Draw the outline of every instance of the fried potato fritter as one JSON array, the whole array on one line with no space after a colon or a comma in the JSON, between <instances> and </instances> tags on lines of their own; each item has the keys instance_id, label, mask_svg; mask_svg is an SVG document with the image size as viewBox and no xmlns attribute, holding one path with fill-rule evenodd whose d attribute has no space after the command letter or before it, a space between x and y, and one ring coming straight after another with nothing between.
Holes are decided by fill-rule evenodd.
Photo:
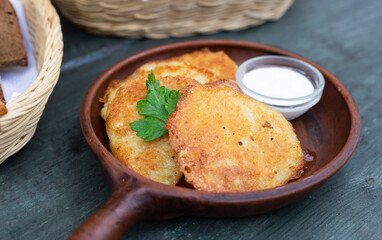
<instances>
[{"instance_id":1,"label":"fried potato fritter","mask_svg":"<svg viewBox=\"0 0 382 240\"><path fill-rule=\"evenodd\" d=\"M106 129L110 143L110 147L114 156L130 168L144 176L156 181L173 185L177 183L182 174L177 168L177 154L171 149L168 139L168 134L150 142L146 142L131 129L129 123L136 121L143 117L139 115L136 106L138 101L145 98L147 91L145 84L149 72L153 69L156 79L163 85L170 89L179 90L191 84L195 85L218 81L214 72L200 66L202 61L200 58L197 62L197 66L190 63L196 62L187 57L187 61L180 58L170 58L172 59L149 62L145 64L136 70L133 74L122 82L112 81L105 92L104 97L99 101L105 104L100 112L101 116L106 122ZM224 56L220 53L215 56L214 53L210 53L210 59L224 58ZM235 83L226 81L225 84L230 85L238 85ZM194 56L199 58L202 56L196 53Z\"/></svg>"},{"instance_id":2,"label":"fried potato fritter","mask_svg":"<svg viewBox=\"0 0 382 240\"><path fill-rule=\"evenodd\" d=\"M214 73L209 70L191 65L188 63L178 58L171 58L173 59L150 62L145 64L139 68L129 77L125 80L121 82L113 81L109 84L104 96L101 100L104 104L103 108L101 111L101 117L106 120L106 113L111 99L113 99L116 92L118 88L126 82L131 80L142 74L146 74L147 79L147 73L153 70L155 75L157 78L169 76L174 76L185 77L193 79L197 81L202 84L219 80L215 78Z\"/></svg>"},{"instance_id":3,"label":"fried potato fritter","mask_svg":"<svg viewBox=\"0 0 382 240\"><path fill-rule=\"evenodd\" d=\"M110 146L113 155L120 161L133 170L142 175L155 181L167 184L175 185L183 174L177 169L177 155L169 145L168 134L149 142L144 142L144 139L136 135L136 132L132 130L129 124L143 118L138 112L136 105L138 101L145 98L147 91L145 84L148 72L141 72L141 74L121 85L117 90L113 92L114 96L109 98L109 102L106 114L106 131L109 138ZM166 77L156 77L160 84L170 89L178 90L186 86L191 84L195 85L199 84L197 81L189 78L168 76Z\"/></svg>"},{"instance_id":4,"label":"fried potato fritter","mask_svg":"<svg viewBox=\"0 0 382 240\"><path fill-rule=\"evenodd\" d=\"M238 66L222 51L212 52L209 49L205 48L195 52L184 54L178 57L162 60L149 62L143 65L139 68L130 76L121 82L113 81L110 83L101 102L105 103L100 115L105 120L107 107L109 103L108 98L113 96L122 83L136 77L143 72L154 70L154 74L161 77L168 76L180 76L192 78L203 84L223 79L231 80L235 80L235 74Z\"/></svg>"},{"instance_id":5,"label":"fried potato fritter","mask_svg":"<svg viewBox=\"0 0 382 240\"><path fill-rule=\"evenodd\" d=\"M302 149L291 124L277 111L268 106L240 93L222 83L211 83L203 85L188 86L183 96L179 101L173 114L169 116L166 127L169 131L170 143L172 147L178 154L178 168L184 173L186 181L193 185L198 190L212 192L242 192L253 191L271 188L286 184L289 180L298 178L304 163Z\"/></svg>"},{"instance_id":6,"label":"fried potato fritter","mask_svg":"<svg viewBox=\"0 0 382 240\"><path fill-rule=\"evenodd\" d=\"M195 51L191 53L184 54L178 57L186 61L192 65L208 69L214 73L217 79L223 79L236 80L235 75L237 70L237 66L230 57L227 56L223 51L211 52L208 48L204 48L199 51Z\"/></svg>"}]
</instances>

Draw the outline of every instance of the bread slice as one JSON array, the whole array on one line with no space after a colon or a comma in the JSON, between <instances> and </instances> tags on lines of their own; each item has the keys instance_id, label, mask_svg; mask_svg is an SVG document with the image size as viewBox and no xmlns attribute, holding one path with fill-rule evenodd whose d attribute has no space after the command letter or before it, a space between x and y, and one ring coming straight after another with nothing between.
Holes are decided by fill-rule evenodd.
<instances>
[{"instance_id":1,"label":"bread slice","mask_svg":"<svg viewBox=\"0 0 382 240\"><path fill-rule=\"evenodd\" d=\"M6 104L2 89L1 84L1 76L0 79L0 116L4 115L8 112L5 104Z\"/></svg>"},{"instance_id":2,"label":"bread slice","mask_svg":"<svg viewBox=\"0 0 382 240\"><path fill-rule=\"evenodd\" d=\"M0 116L2 116L6 114L7 114L8 111L5 104L2 102L0 102Z\"/></svg>"},{"instance_id":3,"label":"bread slice","mask_svg":"<svg viewBox=\"0 0 382 240\"><path fill-rule=\"evenodd\" d=\"M26 49L24 44L22 35L17 16L11 3L7 0L0 0L0 67L19 66L27 66L28 63Z\"/></svg>"}]
</instances>

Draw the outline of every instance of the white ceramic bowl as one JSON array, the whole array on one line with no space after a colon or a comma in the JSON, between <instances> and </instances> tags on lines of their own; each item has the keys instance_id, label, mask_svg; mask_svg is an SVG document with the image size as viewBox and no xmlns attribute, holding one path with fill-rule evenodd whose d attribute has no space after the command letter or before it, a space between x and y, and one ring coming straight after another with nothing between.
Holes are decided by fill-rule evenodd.
<instances>
[{"instance_id":1,"label":"white ceramic bowl","mask_svg":"<svg viewBox=\"0 0 382 240\"><path fill-rule=\"evenodd\" d=\"M281 56L262 56L260 57L253 58L246 61L240 65L236 73L236 79L239 85L245 94L256 100L264 103L272 107L282 113L287 120L292 120L302 115L318 102L321 98L325 82L324 78L321 73L321 72L311 65L303 61L294 58ZM244 74L256 68L265 67L272 67L270 66L292 68L306 76L310 80L314 90L312 93L305 96L294 98L277 98L263 95L247 87L243 82Z\"/></svg>"}]
</instances>

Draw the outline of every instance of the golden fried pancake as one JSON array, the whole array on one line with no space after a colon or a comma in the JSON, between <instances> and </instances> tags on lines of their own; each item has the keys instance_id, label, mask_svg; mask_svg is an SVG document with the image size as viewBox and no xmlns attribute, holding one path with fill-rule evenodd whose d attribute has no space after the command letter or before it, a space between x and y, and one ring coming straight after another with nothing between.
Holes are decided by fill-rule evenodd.
<instances>
[{"instance_id":1,"label":"golden fried pancake","mask_svg":"<svg viewBox=\"0 0 382 240\"><path fill-rule=\"evenodd\" d=\"M182 76L194 79L203 84L206 83L218 80L212 71L208 69L193 65L179 58L170 58L172 59L149 62L145 64L136 70L133 76L143 71L149 71L153 70L156 77L157 76Z\"/></svg>"},{"instance_id":2,"label":"golden fried pancake","mask_svg":"<svg viewBox=\"0 0 382 240\"><path fill-rule=\"evenodd\" d=\"M236 80L235 75L237 70L237 66L230 57L227 56L223 51L213 52L206 48L187 54L179 56L179 58L183 59L192 65L208 69L214 73L217 79L227 79Z\"/></svg>"},{"instance_id":3,"label":"golden fried pancake","mask_svg":"<svg viewBox=\"0 0 382 240\"><path fill-rule=\"evenodd\" d=\"M197 190L212 192L245 192L272 188L286 184L289 180L298 178L304 163L302 149L291 124L277 111L266 105L236 91L224 84L216 83L211 83L203 85L188 86L183 96L179 101L173 114L169 116L166 127L169 131L170 145L178 154L178 168L184 173L186 181L193 185Z\"/></svg>"},{"instance_id":4,"label":"golden fried pancake","mask_svg":"<svg viewBox=\"0 0 382 240\"><path fill-rule=\"evenodd\" d=\"M214 73L206 69L198 67L191 65L186 62L182 60L177 58L172 59L150 62L145 64L135 71L132 75L122 82L112 81L105 92L105 97L100 101L104 103L104 107L101 111L101 118L105 119L108 106L110 101L114 96L118 88L126 82L133 79L141 74L145 74L147 75L146 71L149 72L153 70L156 77L158 78L168 76L174 76L185 77L197 80L198 82L202 84L219 80L215 78Z\"/></svg>"},{"instance_id":5,"label":"golden fried pancake","mask_svg":"<svg viewBox=\"0 0 382 240\"><path fill-rule=\"evenodd\" d=\"M225 85L232 88L238 92L243 94L243 92L239 85L238 85L236 81L223 79L221 80L219 80L214 82L208 83L213 85L217 84L215 85ZM183 90L185 90L184 88Z\"/></svg>"},{"instance_id":6,"label":"golden fried pancake","mask_svg":"<svg viewBox=\"0 0 382 240\"><path fill-rule=\"evenodd\" d=\"M138 114L137 102L145 98L147 93L147 89L145 85L148 72L142 72L140 75L122 84L114 94L114 98L109 98L109 104L106 114L106 131L109 138L112 154L120 161L133 170L142 175L155 181L167 184L175 185L183 174L177 168L177 156L169 144L168 133L159 138L149 142L145 142L141 137L137 136L135 131L132 130L129 124L144 117ZM173 76L159 77L155 78L160 81L161 86L163 85L170 89L178 90L190 84L200 84L195 80L183 77L171 77Z\"/></svg>"},{"instance_id":7,"label":"golden fried pancake","mask_svg":"<svg viewBox=\"0 0 382 240\"><path fill-rule=\"evenodd\" d=\"M216 74L221 74L221 72L213 73L221 68L233 68L230 66L226 66L231 63L225 59L227 56L223 53L213 53L206 50L190 55L183 55L184 59L180 58L174 58L146 63L135 71L131 76L120 82L116 81L112 81L105 92L104 97L99 101L105 104L101 111L101 116L106 122L107 133L109 137L111 150L114 156L129 167L144 176L163 183L175 185L182 174L176 168L177 156L170 146L167 135L155 140L146 143L141 137L136 136L136 132L132 131L128 124L141 118L136 107L138 101L145 98L147 91L145 84L148 73L153 70L157 80L170 89L180 89L190 84L208 83L223 78L231 78L219 76L217 79ZM240 91L235 81L221 81L225 84L233 87ZM213 63L219 63L227 65L210 69L205 69ZM211 63L202 63L203 56Z\"/></svg>"},{"instance_id":8,"label":"golden fried pancake","mask_svg":"<svg viewBox=\"0 0 382 240\"><path fill-rule=\"evenodd\" d=\"M119 88L123 83L115 80L110 82L104 94L103 98L101 98L100 97L99 102L104 104L102 109L101 110L100 115L105 121L106 119L106 115L108 106L110 103L114 98L116 93Z\"/></svg>"},{"instance_id":9,"label":"golden fried pancake","mask_svg":"<svg viewBox=\"0 0 382 240\"><path fill-rule=\"evenodd\" d=\"M109 85L101 102L105 103L101 113L101 115L104 120L108 104L108 98L113 96L120 85L124 82L134 78L143 72L154 70L155 76L180 76L192 78L203 84L221 79L235 80L235 75L237 68L236 64L222 51L212 52L206 48L199 50L194 52L165 60L154 61L146 63L136 70L133 74L123 81L121 82L114 81Z\"/></svg>"}]
</instances>

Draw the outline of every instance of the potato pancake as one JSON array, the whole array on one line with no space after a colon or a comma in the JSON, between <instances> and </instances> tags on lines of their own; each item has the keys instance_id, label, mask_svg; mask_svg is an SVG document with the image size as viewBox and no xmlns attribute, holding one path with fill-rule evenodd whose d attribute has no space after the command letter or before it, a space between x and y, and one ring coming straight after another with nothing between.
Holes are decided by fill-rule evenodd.
<instances>
[{"instance_id":1,"label":"potato pancake","mask_svg":"<svg viewBox=\"0 0 382 240\"><path fill-rule=\"evenodd\" d=\"M145 98L147 93L147 89L145 85L148 72L143 72L136 77L125 82L113 94L113 98L109 98L109 102L106 114L106 131L109 138L110 146L113 155L120 161L133 170L142 175L155 181L167 184L175 185L183 174L177 169L177 155L170 146L168 138L168 133L159 138L149 142L144 142L144 139L136 135L136 132L132 130L129 124L144 117L138 113L137 102ZM168 76L164 77L157 76L156 79L160 81L161 86L165 86L170 89L178 90L186 86L191 84L195 85L199 84L197 81L189 78Z\"/></svg>"},{"instance_id":2,"label":"potato pancake","mask_svg":"<svg viewBox=\"0 0 382 240\"><path fill-rule=\"evenodd\" d=\"M214 73L206 69L198 67L191 65L186 62L182 60L177 58L173 58L173 59L157 61L147 63L135 71L132 75L122 82L112 81L109 85L101 102L105 104L101 112L101 117L106 120L106 114L109 103L113 99L116 92L118 88L126 82L131 80L135 78L141 74L146 74L147 79L147 72L153 70L155 75L158 79L161 77L170 76L174 76L185 77L197 80L198 82L202 84L219 80L215 78Z\"/></svg>"},{"instance_id":3,"label":"potato pancake","mask_svg":"<svg viewBox=\"0 0 382 240\"><path fill-rule=\"evenodd\" d=\"M143 65L139 68L130 76L121 82L113 81L110 83L101 102L104 103L104 107L101 112L101 117L105 120L107 107L109 103L108 98L114 96L118 87L124 82L136 77L142 72L154 70L154 74L157 76L181 76L195 79L202 84L222 79L235 80L235 74L237 69L237 65L223 51L213 52L206 48L190 53L184 54L178 57L168 59L149 62Z\"/></svg>"},{"instance_id":4,"label":"potato pancake","mask_svg":"<svg viewBox=\"0 0 382 240\"><path fill-rule=\"evenodd\" d=\"M166 127L169 131L170 144L178 155L178 168L184 173L186 181L193 185L197 190L211 192L246 192L272 188L286 184L289 180L298 178L304 163L302 149L291 124L277 111L270 107L236 91L222 83L210 83L203 85L191 86L187 87L183 96L179 101L173 114L169 116Z\"/></svg>"},{"instance_id":5,"label":"potato pancake","mask_svg":"<svg viewBox=\"0 0 382 240\"><path fill-rule=\"evenodd\" d=\"M235 75L237 70L237 66L229 56L222 51L212 52L209 49L205 48L204 49L187 54L185 54L178 57L186 61L190 64L196 66L208 69L214 73L217 79L223 79L236 80Z\"/></svg>"}]
</instances>

